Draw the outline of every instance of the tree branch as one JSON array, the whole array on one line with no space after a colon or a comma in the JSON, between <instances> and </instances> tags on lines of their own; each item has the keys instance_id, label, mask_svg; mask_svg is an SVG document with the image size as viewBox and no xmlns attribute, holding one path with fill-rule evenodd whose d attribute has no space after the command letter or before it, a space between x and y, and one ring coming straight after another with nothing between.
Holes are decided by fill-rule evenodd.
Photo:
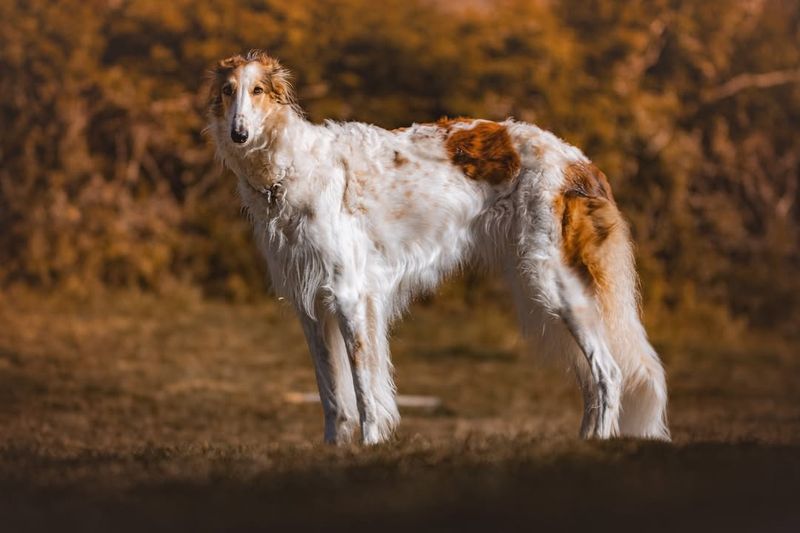
<instances>
[{"instance_id":1,"label":"tree branch","mask_svg":"<svg viewBox=\"0 0 800 533\"><path fill-rule=\"evenodd\" d=\"M800 69L793 70L783 70L756 74L750 73L746 73L736 76L723 84L707 92L703 99L703 103L709 103L730 97L746 89L755 88L761 89L768 88L789 83L800 82Z\"/></svg>"}]
</instances>

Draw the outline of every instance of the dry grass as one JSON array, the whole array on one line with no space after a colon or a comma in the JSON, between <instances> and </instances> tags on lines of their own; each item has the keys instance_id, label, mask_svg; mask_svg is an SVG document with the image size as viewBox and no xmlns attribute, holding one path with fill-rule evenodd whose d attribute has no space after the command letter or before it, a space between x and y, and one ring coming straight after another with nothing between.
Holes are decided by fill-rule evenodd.
<instances>
[{"instance_id":1,"label":"dry grass","mask_svg":"<svg viewBox=\"0 0 800 533\"><path fill-rule=\"evenodd\" d=\"M435 411L406 410L397 440L379 447L333 449L321 445L321 415L317 406L285 404L284 392L314 390L313 374L298 326L288 309L280 304L234 305L204 301L188 293L159 298L128 293L108 294L86 301L14 291L0 295L0 495L0 521L15 530L202 530L271 528L407 530L425 522L431 530L482 530L514 526L613 527L645 520L646 530L690 529L781 530L800 526L795 500L800 479L800 361L790 345L746 338L716 346L713 339L679 343L673 331L654 336L668 367L672 397L670 416L675 441L672 445L625 440L603 443L578 441L579 399L569 375L557 368L534 364L517 337L509 309L485 303L468 310L448 299L417 307L395 334L393 345L400 392L441 396L445 406Z\"/></svg>"}]
</instances>

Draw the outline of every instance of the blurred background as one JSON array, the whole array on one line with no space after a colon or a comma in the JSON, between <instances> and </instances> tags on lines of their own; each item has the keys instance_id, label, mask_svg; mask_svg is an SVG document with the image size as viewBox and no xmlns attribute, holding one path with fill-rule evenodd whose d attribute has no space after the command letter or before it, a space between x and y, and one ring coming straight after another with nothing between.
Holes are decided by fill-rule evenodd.
<instances>
[{"instance_id":1,"label":"blurred background","mask_svg":"<svg viewBox=\"0 0 800 533\"><path fill-rule=\"evenodd\" d=\"M610 177L616 196L633 227L648 312L702 313L706 319L742 319L759 326L791 330L800 318L800 237L798 233L800 152L800 9L797 2L776 0L653 1L563 0L486 1L396 0L283 1L35 0L0 4L0 122L0 284L89 291L99 285L159 291L171 283L192 284L208 296L238 300L262 297L265 277L238 209L233 177L221 171L205 136L205 73L218 59L258 46L281 59L294 73L299 100L311 120L360 120L389 128L456 115L532 121L582 148Z\"/></svg>"},{"instance_id":2,"label":"blurred background","mask_svg":"<svg viewBox=\"0 0 800 533\"><path fill-rule=\"evenodd\" d=\"M722 515L709 523L743 527L758 518L753 501L774 524L798 523L786 497L800 479L800 330L800 3L793 0L171 0L9 0L0 2L0 489L16 497L0 501L0 514L23 526L48 526L48 515L90 529L122 511L114 489L139 490L125 525L139 531L158 512L197 526L228 523L229 515L213 515L213 502L237 505L239 523L255 509L296 509L306 520L323 520L299 505L312 494L337 496L343 509L377 495L370 517L387 517L412 509L441 520L484 504L488 524L524 513L532 500L552 502L542 520L586 520L608 512L609 506L574 514L575 496L602 478L606 490L590 505L615 505L634 494L642 517L668 500ZM578 390L560 368L535 368L517 334L509 297L496 282L469 271L413 307L411 317L396 329L393 344L400 393L436 395L442 406L433 412L405 411L398 441L386 448L341 452L321 448L320 407L286 404L284 394L314 390L313 374L301 333L288 307L274 301L235 192L235 178L218 164L204 130L208 71L220 59L253 48L264 48L293 71L299 102L311 120L359 120L390 128L459 115L531 121L578 146L607 174L636 241L646 323L669 372L674 447L637 443L575 443L580 411ZM67 487L68 502L40 494L54 486ZM185 503L165 511L163 495ZM199 498L208 508L200 513L190 505ZM353 476L364 483L351 494Z\"/></svg>"}]
</instances>

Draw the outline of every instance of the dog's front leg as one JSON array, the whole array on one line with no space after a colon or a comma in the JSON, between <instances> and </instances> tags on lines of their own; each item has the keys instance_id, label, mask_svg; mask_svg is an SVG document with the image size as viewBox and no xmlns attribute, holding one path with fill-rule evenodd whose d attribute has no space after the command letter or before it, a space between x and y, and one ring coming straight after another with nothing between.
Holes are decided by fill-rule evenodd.
<instances>
[{"instance_id":1,"label":"dog's front leg","mask_svg":"<svg viewBox=\"0 0 800 533\"><path fill-rule=\"evenodd\" d=\"M317 313L317 319L313 318L303 311L298 312L314 364L320 398L324 414L324 438L327 443L336 444L346 444L351 442L357 424L358 414L347 352L336 319L328 311L320 309Z\"/></svg>"},{"instance_id":2,"label":"dog's front leg","mask_svg":"<svg viewBox=\"0 0 800 533\"><path fill-rule=\"evenodd\" d=\"M363 296L351 299L337 298L339 324L348 354L352 373L364 444L375 444L386 440L392 433L399 420L399 416L394 397L394 387L391 374L391 367L385 333L386 329L385 319L379 308L377 298Z\"/></svg>"}]
</instances>

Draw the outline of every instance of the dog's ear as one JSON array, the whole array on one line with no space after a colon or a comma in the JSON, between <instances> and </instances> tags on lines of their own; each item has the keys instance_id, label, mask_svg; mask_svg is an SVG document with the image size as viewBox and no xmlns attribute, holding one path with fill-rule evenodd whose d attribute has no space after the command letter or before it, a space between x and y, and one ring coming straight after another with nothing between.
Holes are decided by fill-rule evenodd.
<instances>
[{"instance_id":1,"label":"dog's ear","mask_svg":"<svg viewBox=\"0 0 800 533\"><path fill-rule=\"evenodd\" d=\"M230 72L246 62L246 60L243 56L239 55L235 55L222 60L217 63L215 70L215 75L221 76L229 74Z\"/></svg>"},{"instance_id":2,"label":"dog's ear","mask_svg":"<svg viewBox=\"0 0 800 533\"><path fill-rule=\"evenodd\" d=\"M271 73L269 75L269 84L271 88L271 95L273 99L279 103L287 105L292 105L294 101L292 84L291 83L291 75L288 70L283 67L275 60Z\"/></svg>"}]
</instances>

